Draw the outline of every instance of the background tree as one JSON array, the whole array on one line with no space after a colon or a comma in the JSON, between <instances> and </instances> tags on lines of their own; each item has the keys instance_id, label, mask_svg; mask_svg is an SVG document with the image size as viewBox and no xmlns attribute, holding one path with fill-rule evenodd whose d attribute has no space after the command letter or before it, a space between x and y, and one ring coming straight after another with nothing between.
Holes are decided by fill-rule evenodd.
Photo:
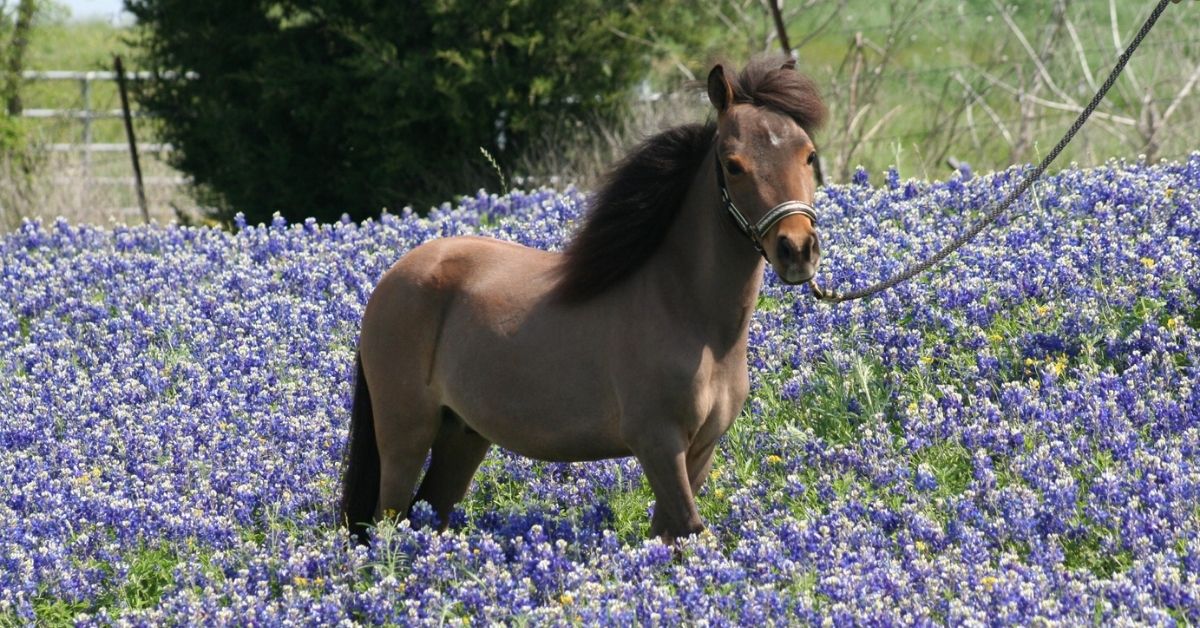
<instances>
[{"instance_id":1,"label":"background tree","mask_svg":"<svg viewBox=\"0 0 1200 628\"><path fill-rule=\"evenodd\" d=\"M639 36L671 3L640 3L620 0L584 0L568 3L549 0L436 0L384 3L349 0L206 0L127 0L127 8L138 18L141 64L156 75L143 85L138 100L161 119L163 138L176 146L175 164L189 174L221 220L240 210L256 221L278 211L290 219L334 220L344 212L358 218L410 204L419 209L494 182L494 173L479 152L483 146L506 167L541 130L567 120L610 120L626 107L631 86L647 74L650 51L613 31Z\"/></svg>"},{"instance_id":2,"label":"background tree","mask_svg":"<svg viewBox=\"0 0 1200 628\"><path fill-rule=\"evenodd\" d=\"M14 2L0 0L0 230L15 227L24 216L21 208L29 195L34 174L39 164L38 156L28 149L18 116L22 109L20 90L23 82L22 73L25 68L25 58L29 45L30 34L39 11L39 0L21 0Z\"/></svg>"},{"instance_id":3,"label":"background tree","mask_svg":"<svg viewBox=\"0 0 1200 628\"><path fill-rule=\"evenodd\" d=\"M17 147L20 138L15 118L21 111L20 88L25 55L28 48L29 36L37 9L37 0L21 0L16 3L10 3L5 0L0 0L0 61L3 65L0 69L0 99L3 109L0 115L0 152L7 152Z\"/></svg>"}]
</instances>

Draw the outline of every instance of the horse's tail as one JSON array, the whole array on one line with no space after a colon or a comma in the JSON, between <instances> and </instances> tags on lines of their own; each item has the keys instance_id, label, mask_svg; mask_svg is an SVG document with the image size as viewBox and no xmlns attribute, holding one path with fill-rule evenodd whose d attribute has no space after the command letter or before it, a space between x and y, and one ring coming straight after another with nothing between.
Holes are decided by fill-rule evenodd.
<instances>
[{"instance_id":1,"label":"horse's tail","mask_svg":"<svg viewBox=\"0 0 1200 628\"><path fill-rule=\"evenodd\" d=\"M370 395L363 369L360 355L356 355L356 381L352 409L348 447L343 463L341 519L362 545L368 543L367 529L374 518L380 487L380 461L376 441Z\"/></svg>"}]
</instances>

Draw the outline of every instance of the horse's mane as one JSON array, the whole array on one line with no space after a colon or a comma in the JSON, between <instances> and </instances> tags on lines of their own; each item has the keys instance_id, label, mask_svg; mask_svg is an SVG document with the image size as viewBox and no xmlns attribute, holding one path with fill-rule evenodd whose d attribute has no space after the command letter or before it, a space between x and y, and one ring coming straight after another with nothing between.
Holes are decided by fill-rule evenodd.
<instances>
[{"instance_id":1,"label":"horse's mane","mask_svg":"<svg viewBox=\"0 0 1200 628\"><path fill-rule=\"evenodd\" d=\"M712 145L716 130L715 121L704 124L689 124L669 129L646 139L610 170L591 199L588 215L566 249L555 294L559 299L570 302L581 302L602 293L641 267L659 247L680 209L697 171ZM753 60L735 77L728 75L733 88L734 102L766 107L791 117L810 134L824 122L826 108L813 82L795 71L783 68L783 58L767 58Z\"/></svg>"}]
</instances>

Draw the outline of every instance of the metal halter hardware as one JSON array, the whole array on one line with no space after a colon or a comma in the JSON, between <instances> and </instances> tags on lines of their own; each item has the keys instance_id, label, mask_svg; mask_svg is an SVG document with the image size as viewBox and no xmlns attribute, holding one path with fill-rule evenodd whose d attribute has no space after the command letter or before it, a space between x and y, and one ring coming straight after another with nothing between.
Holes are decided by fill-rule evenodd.
<instances>
[{"instance_id":1,"label":"metal halter hardware","mask_svg":"<svg viewBox=\"0 0 1200 628\"><path fill-rule=\"evenodd\" d=\"M730 196L727 188L722 165L718 156L714 152L714 163L718 185L723 201L726 210L740 230L744 234L750 239L755 248L764 258L769 260L761 240L772 227L786 217L795 214L802 214L808 217L815 225L817 217L815 207L808 203L797 200L789 200L779 204L766 213L757 223L752 223L737 209Z\"/></svg>"}]
</instances>

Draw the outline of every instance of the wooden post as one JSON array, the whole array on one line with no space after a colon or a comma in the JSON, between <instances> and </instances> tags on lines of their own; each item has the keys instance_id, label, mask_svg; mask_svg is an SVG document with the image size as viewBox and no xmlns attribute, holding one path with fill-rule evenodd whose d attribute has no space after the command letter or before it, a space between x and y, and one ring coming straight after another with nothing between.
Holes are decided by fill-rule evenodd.
<instances>
[{"instance_id":1,"label":"wooden post","mask_svg":"<svg viewBox=\"0 0 1200 628\"><path fill-rule=\"evenodd\" d=\"M120 56L114 56L114 66L122 108L125 128L128 141L135 179L136 192L140 208L145 222L149 224L150 220L144 188L131 112L127 94L125 74Z\"/></svg>"},{"instance_id":2,"label":"wooden post","mask_svg":"<svg viewBox=\"0 0 1200 628\"><path fill-rule=\"evenodd\" d=\"M82 156L83 174L85 179L90 178L90 173L92 134L91 122L93 113L91 107L91 84L90 73L85 73L80 80L80 89L82 112Z\"/></svg>"}]
</instances>

